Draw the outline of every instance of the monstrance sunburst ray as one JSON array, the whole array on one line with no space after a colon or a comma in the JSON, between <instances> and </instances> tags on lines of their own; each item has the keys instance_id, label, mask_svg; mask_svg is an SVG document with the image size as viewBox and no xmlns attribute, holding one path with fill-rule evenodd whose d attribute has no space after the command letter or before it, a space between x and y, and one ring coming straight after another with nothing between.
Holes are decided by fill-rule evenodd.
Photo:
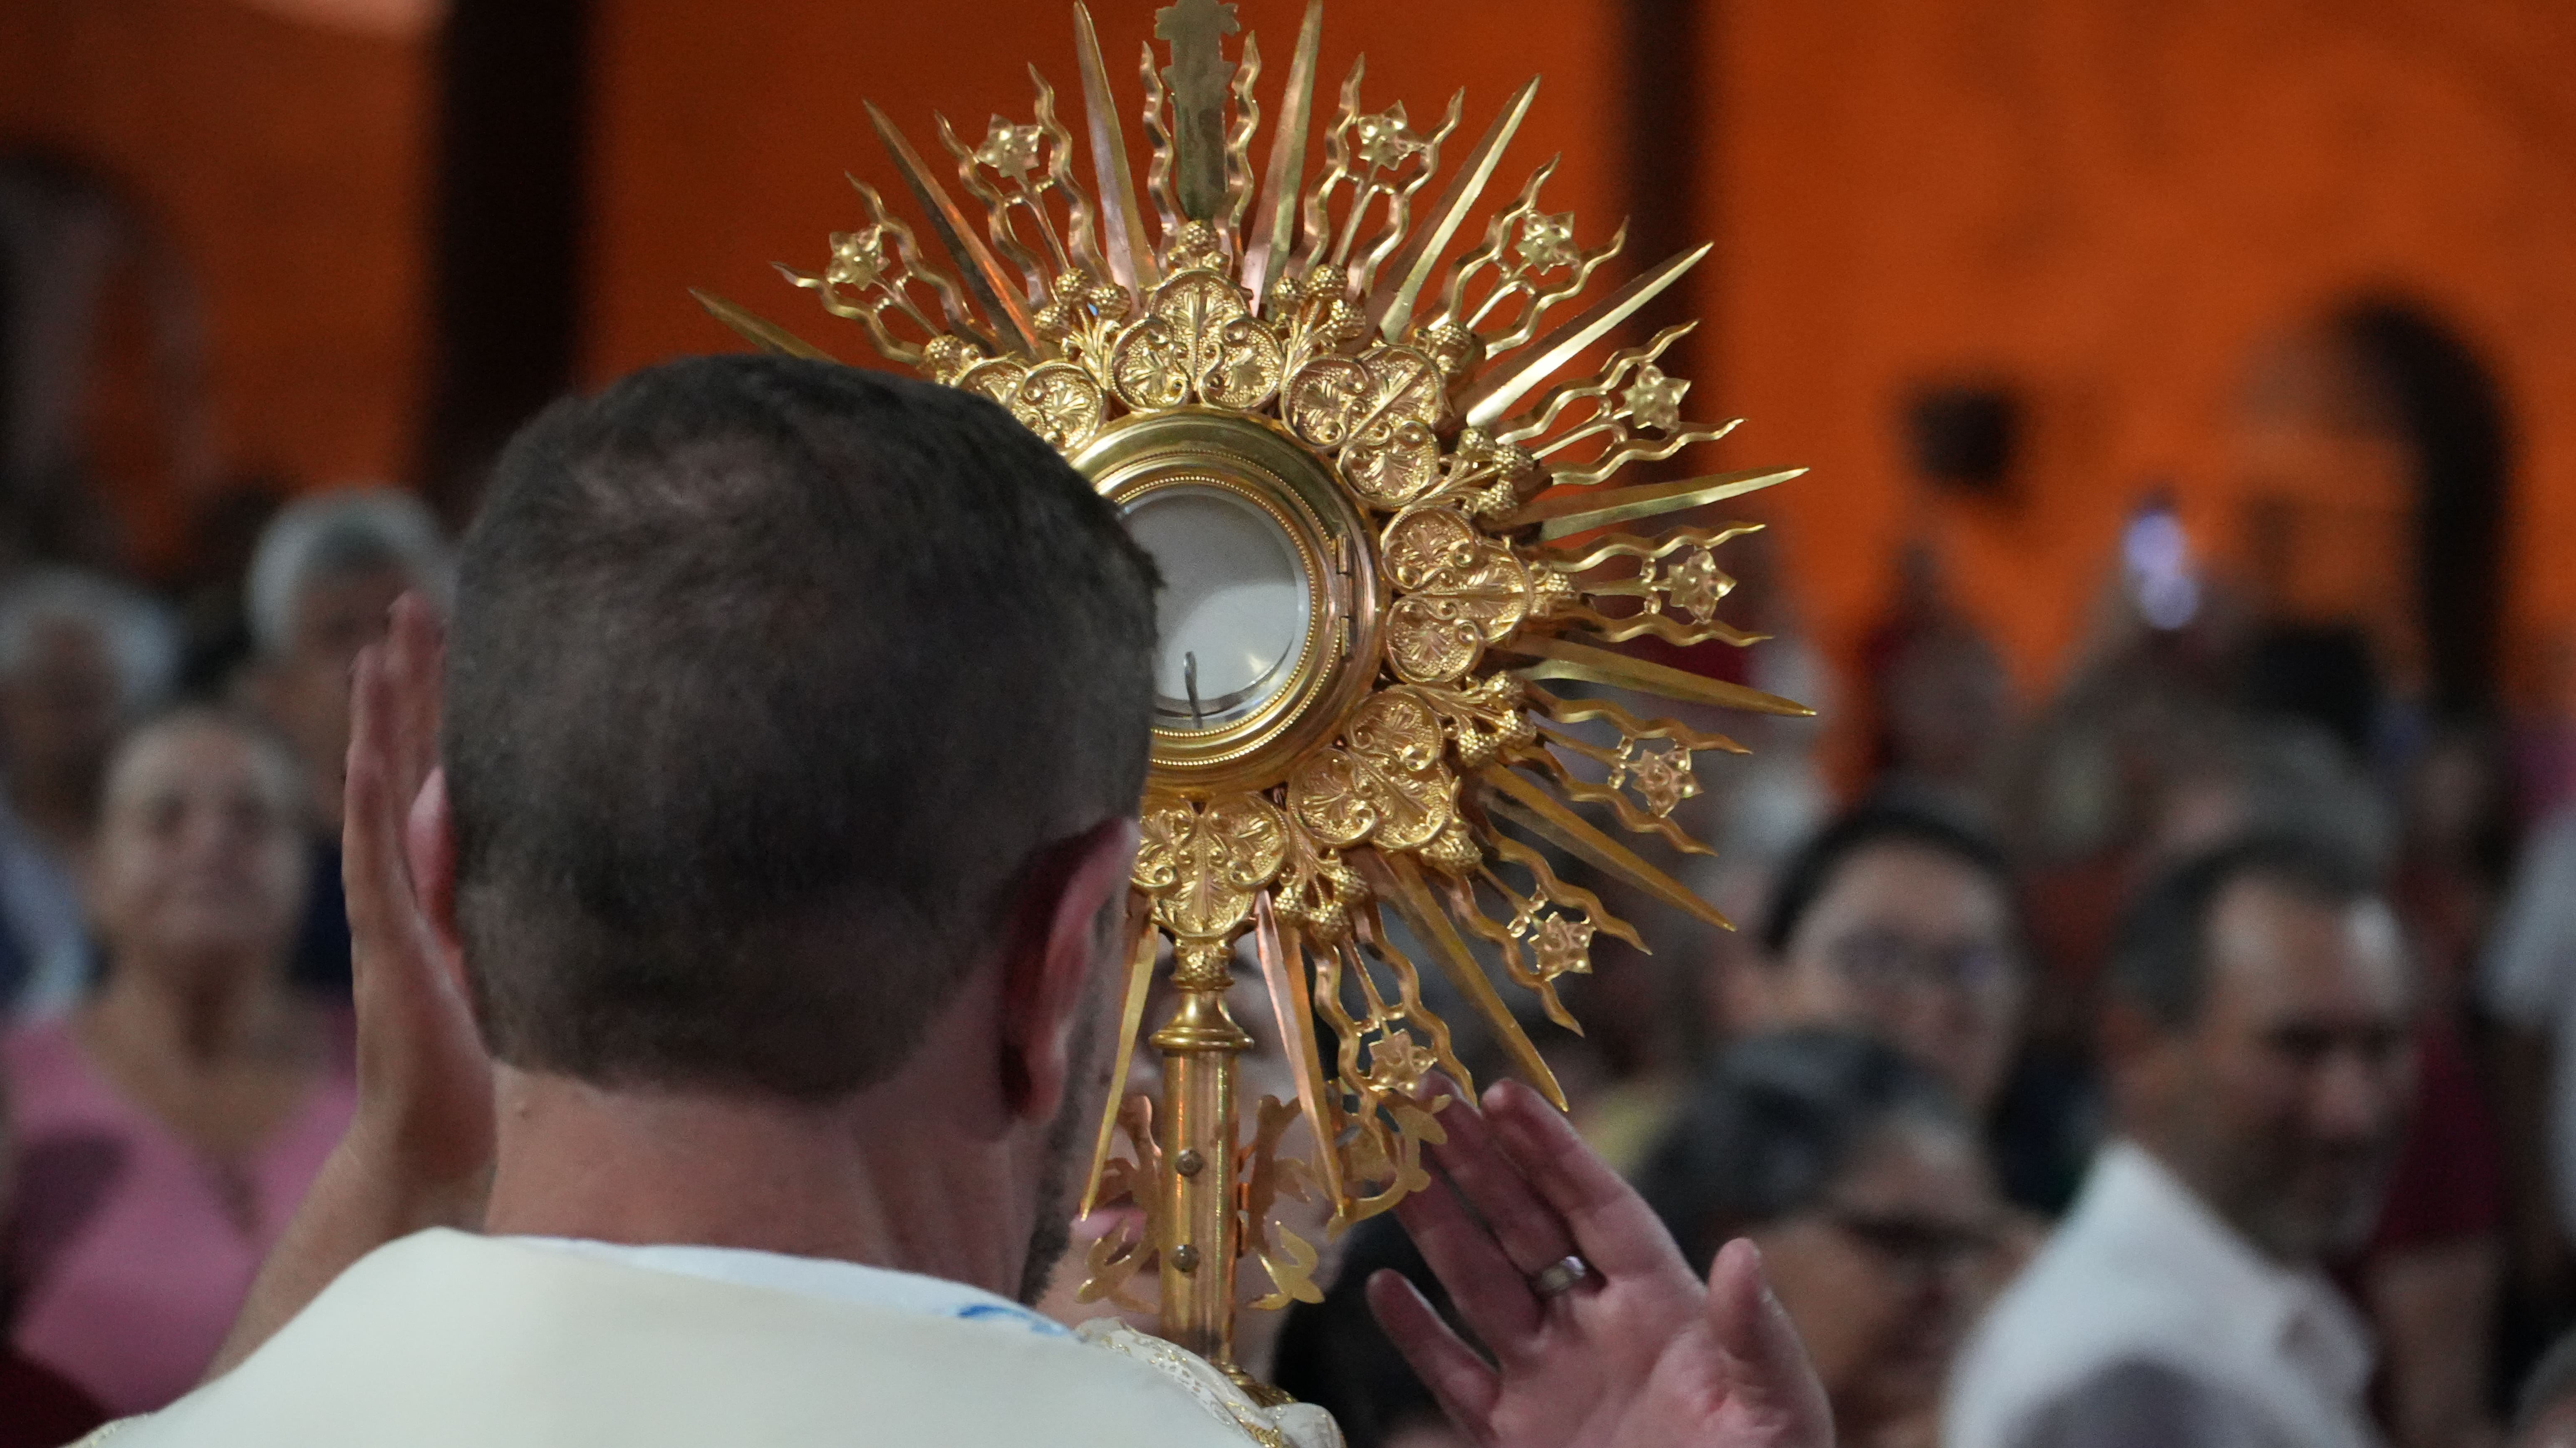
<instances>
[{"instance_id":1,"label":"monstrance sunburst ray","mask_svg":"<svg viewBox=\"0 0 2576 1448\"><path fill-rule=\"evenodd\" d=\"M1542 844L1712 925L1724 918L1609 830L1701 853L1671 816L1700 786L1694 756L1743 751L1723 735L1541 687L1559 679L1768 715L1807 712L1791 701L1619 652L1622 640L1753 643L1717 615L1732 584L1714 551L1750 525L1638 535L1600 531L1750 493L1799 475L1790 467L1612 487L1626 470L1719 438L1735 425L1684 421L1684 383L1659 365L1680 327L1568 373L1706 255L1705 245L1657 263L1560 322L1626 237L1585 249L1570 216L1541 209L1550 159L1476 233L1469 225L1536 93L1535 79L1512 94L1420 212L1462 102L1431 130L1361 104L1362 65L1349 71L1310 178L1322 0L1307 6L1261 174L1255 175L1257 49L1218 0L1180 0L1155 14L1168 65L1145 48L1142 191L1090 13L1073 7L1091 190L1075 178L1075 137L1037 71L1032 122L994 117L979 142L938 118L954 191L874 104L868 116L948 267L926 261L907 225L861 182L862 225L835 237L819 275L780 269L897 362L994 399L1063 453L1147 532L1146 510L1174 519L1155 545L1168 573L1244 608L1216 543L1251 525L1283 561L1262 622L1204 635L1229 647L1275 626L1275 658L1212 704L1202 697L1198 615L1166 619L1163 687L1130 922L1117 1060L1149 1041L1167 1063L1162 1098L1115 1101L1099 1127L1083 1206L1128 1199L1141 1220L1092 1249L1084 1296L1135 1303L1127 1287L1154 1268L1165 1335L1228 1364L1238 1262L1253 1261L1271 1285L1256 1307L1317 1298L1314 1248L1272 1218L1278 1196L1320 1193L1338 1230L1429 1184L1422 1148L1443 1139L1431 1074L1468 1075L1390 918L1446 977L1519 1072L1562 1104L1553 1076L1468 943L1480 939L1555 1022L1574 1029L1557 982L1586 970L1595 933L1643 944L1593 893L1558 876ZM1236 1056L1251 1045L1224 1001L1238 946L1257 963L1296 1099L1258 1102L1245 1140L1234 1101ZM699 292L708 310L758 347L805 357L823 352L732 302ZM1149 993L1165 958L1178 1006L1148 1033ZM1309 1148L1285 1145L1302 1118Z\"/></svg>"}]
</instances>

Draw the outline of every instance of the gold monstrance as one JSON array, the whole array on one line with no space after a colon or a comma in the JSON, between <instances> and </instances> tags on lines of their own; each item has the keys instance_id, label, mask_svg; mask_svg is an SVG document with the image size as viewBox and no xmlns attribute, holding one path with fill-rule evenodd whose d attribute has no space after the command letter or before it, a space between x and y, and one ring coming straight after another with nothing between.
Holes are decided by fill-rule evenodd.
<instances>
[{"instance_id":1,"label":"gold monstrance","mask_svg":"<svg viewBox=\"0 0 2576 1448\"><path fill-rule=\"evenodd\" d=\"M1387 916L1444 972L1529 1081L1562 1108L1562 1092L1461 934L1487 941L1503 972L1571 1030L1555 981L1585 969L1596 929L1640 945L1633 929L1551 868L1542 843L1715 926L1715 911L1570 805L1599 806L1619 829L1705 854L1669 817L1696 790L1695 751L1742 751L1727 738L1544 687L1565 680L1771 714L1806 714L1791 701L1624 655L1608 646L1646 634L1678 645L1754 642L1715 617L1732 584L1711 551L1748 525L1640 536L1603 529L1763 489L1802 470L1751 470L1652 485L1610 486L1617 473L1729 432L1681 420L1685 384L1656 365L1684 325L1560 378L1708 250L1667 259L1550 327L1623 244L1578 245L1572 216L1540 208L1551 160L1451 259L1539 82L1521 86L1417 217L1461 114L1462 92L1434 130L1362 105L1355 63L1307 177L1322 4L1309 5L1256 189L1258 45L1225 58L1235 5L1186 0L1162 8L1141 70L1151 235L1090 16L1074 7L1093 191L1075 180L1075 143L1042 76L1029 125L995 116L979 143L937 125L980 226L882 111L870 117L954 272L938 270L871 186L855 181L866 224L835 236L821 276L786 273L895 360L1002 403L1116 501L1165 574L1155 726L1115 1079L1124 1080L1161 959L1178 1004L1147 1038L1165 1059L1162 1097L1115 1101L1100 1126L1083 1207L1132 1199L1140 1222L1094 1245L1082 1297L1120 1300L1149 1265L1157 1271L1162 1335L1230 1370L1238 1266L1252 1258L1272 1288L1254 1307L1317 1299L1314 1248L1272 1219L1279 1193L1323 1194L1337 1231L1430 1184L1421 1146L1443 1139L1427 1077L1471 1080ZM1225 1005L1236 948L1248 937L1297 1086L1293 1104L1265 1097L1240 1131L1236 1058L1254 1044ZM721 298L698 297L756 345L802 357L826 354ZM1302 1116L1310 1148L1284 1145Z\"/></svg>"}]
</instances>

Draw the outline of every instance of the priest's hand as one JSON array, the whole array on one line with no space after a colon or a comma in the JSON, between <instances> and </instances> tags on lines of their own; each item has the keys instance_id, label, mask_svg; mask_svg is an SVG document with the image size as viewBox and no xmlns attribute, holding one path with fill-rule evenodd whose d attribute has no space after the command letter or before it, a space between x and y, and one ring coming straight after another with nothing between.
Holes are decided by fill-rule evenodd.
<instances>
[{"instance_id":1,"label":"priest's hand","mask_svg":"<svg viewBox=\"0 0 2576 1448\"><path fill-rule=\"evenodd\" d=\"M407 833L444 788L436 769L442 629L424 601L407 594L394 607L388 638L362 652L353 674L351 735L344 796L343 877L351 928L360 1100L353 1120L267 1259L208 1376L227 1371L277 1331L352 1263L384 1243L430 1226L473 1226L480 1221L493 1148L492 1068L476 1031L452 944L434 925L428 898L447 891L446 862L426 835L407 850Z\"/></svg>"},{"instance_id":2,"label":"priest's hand","mask_svg":"<svg viewBox=\"0 0 2576 1448\"><path fill-rule=\"evenodd\" d=\"M1432 1154L1452 1183L1412 1194L1396 1210L1489 1358L1467 1345L1401 1275L1382 1270L1366 1286L1381 1326L1463 1433L1480 1448L1643 1448L1655 1444L1703 1448L1832 1448L1833 1426L1822 1388L1784 1312L1763 1281L1758 1251L1748 1241L1729 1243L1702 1284L1652 1211L1533 1090L1506 1081L1486 1093L1484 1113L1453 1107L1439 1117L1449 1139Z\"/></svg>"}]
</instances>

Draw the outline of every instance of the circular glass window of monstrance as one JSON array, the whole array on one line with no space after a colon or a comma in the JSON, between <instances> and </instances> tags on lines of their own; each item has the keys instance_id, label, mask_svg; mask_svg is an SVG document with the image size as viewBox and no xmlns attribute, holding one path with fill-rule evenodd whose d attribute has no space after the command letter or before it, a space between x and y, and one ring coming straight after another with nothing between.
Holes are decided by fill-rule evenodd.
<instances>
[{"instance_id":1,"label":"circular glass window of monstrance","mask_svg":"<svg viewBox=\"0 0 2576 1448\"><path fill-rule=\"evenodd\" d=\"M1351 691L1342 662L1359 642L1372 641L1377 608L1362 521L1314 455L1266 424L1237 415L1191 410L1115 425L1074 461L1123 512L1133 537L1155 558L1165 584L1158 599L1154 734L1156 773L1175 786L1260 785L1283 775L1290 759L1332 728Z\"/></svg>"},{"instance_id":2,"label":"circular glass window of monstrance","mask_svg":"<svg viewBox=\"0 0 2576 1448\"><path fill-rule=\"evenodd\" d=\"M1310 630L1310 579L1287 531L1271 513L1229 489L1183 484L1150 491L1125 510L1130 533L1157 560L1164 582L1157 610L1156 724L1164 729L1202 731L1238 723L1272 701L1292 682Z\"/></svg>"}]
</instances>

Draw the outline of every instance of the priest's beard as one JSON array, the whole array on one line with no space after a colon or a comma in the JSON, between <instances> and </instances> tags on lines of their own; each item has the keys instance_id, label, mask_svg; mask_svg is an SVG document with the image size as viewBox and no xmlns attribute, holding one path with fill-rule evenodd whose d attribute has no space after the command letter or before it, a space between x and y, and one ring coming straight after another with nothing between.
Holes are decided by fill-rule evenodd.
<instances>
[{"instance_id":1,"label":"priest's beard","mask_svg":"<svg viewBox=\"0 0 2576 1448\"><path fill-rule=\"evenodd\" d=\"M1035 1217L1017 1295L1020 1303L1034 1305L1046 1292L1054 1271L1071 1241L1075 1165L1086 1127L1095 1125L1117 1083L1107 1082L1106 1040L1102 1025L1107 1002L1097 990L1088 992L1068 1041L1071 1068L1064 1099L1045 1136L1042 1175L1037 1188Z\"/></svg>"}]
</instances>

